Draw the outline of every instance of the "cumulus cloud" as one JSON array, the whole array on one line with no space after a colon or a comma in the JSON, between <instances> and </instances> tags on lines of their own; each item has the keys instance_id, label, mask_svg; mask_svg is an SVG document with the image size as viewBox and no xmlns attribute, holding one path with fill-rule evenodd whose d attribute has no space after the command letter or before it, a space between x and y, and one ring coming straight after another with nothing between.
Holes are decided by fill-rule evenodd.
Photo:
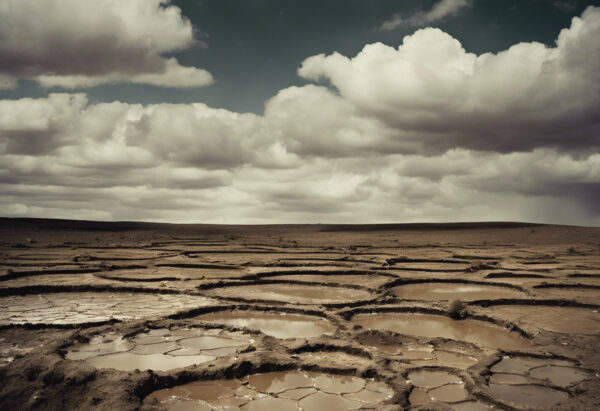
<instances>
[{"instance_id":1,"label":"cumulus cloud","mask_svg":"<svg viewBox=\"0 0 600 411\"><path fill-rule=\"evenodd\" d=\"M53 94L41 99L0 100L0 215L121 220L140 219L177 222L256 223L507 220L600 225L600 159L598 143L600 9L590 8L559 35L554 48L535 43L520 43L501 53L477 55L466 52L457 40L436 29L424 29L406 37L400 48L369 44L353 59L337 54L309 57L299 70L303 77L316 81L326 78L327 84L284 88L266 102L264 115L238 113L201 104L162 104L90 103L85 94Z\"/></svg>"},{"instance_id":2,"label":"cumulus cloud","mask_svg":"<svg viewBox=\"0 0 600 411\"><path fill-rule=\"evenodd\" d=\"M213 80L209 72L198 68L181 66L175 58L165 58L162 54L175 52L194 45L194 29L190 21L182 15L179 8L169 4L171 0L101 0L90 3L77 0L4 0L0 6L0 88L13 88L18 77L36 80L44 87L58 86L68 88L89 87L101 84L129 82L168 87L196 87L211 84Z\"/></svg>"},{"instance_id":3,"label":"cumulus cloud","mask_svg":"<svg viewBox=\"0 0 600 411\"><path fill-rule=\"evenodd\" d=\"M398 49L379 43L368 45L352 59L337 53L313 56L305 60L299 69L300 76L315 81L326 79L336 88L343 99L353 104L360 113L367 114L396 129L416 133L415 138L424 151L441 151L455 147L503 151L528 150L537 147L587 148L598 147L600 132L600 57L600 8L589 7L580 17L574 18L570 28L561 31L554 48L538 43L519 43L502 52L477 55L465 51L458 40L438 29L426 28L405 37Z\"/></svg>"},{"instance_id":4,"label":"cumulus cloud","mask_svg":"<svg viewBox=\"0 0 600 411\"><path fill-rule=\"evenodd\" d=\"M361 115L351 103L336 95L326 88L312 85L301 87L292 87L282 90L275 96L266 102L264 117L272 132L284 141L289 151L302 155L327 156L353 156L357 151L384 150L395 131L388 128L376 119Z\"/></svg>"},{"instance_id":5,"label":"cumulus cloud","mask_svg":"<svg viewBox=\"0 0 600 411\"><path fill-rule=\"evenodd\" d=\"M396 14L382 24L380 28L382 30L393 30L401 26L422 26L433 23L448 16L454 15L471 4L471 0L441 0L433 5L432 9L428 11L420 11L406 17L404 17L400 14Z\"/></svg>"},{"instance_id":6,"label":"cumulus cloud","mask_svg":"<svg viewBox=\"0 0 600 411\"><path fill-rule=\"evenodd\" d=\"M214 109L202 104L170 104L144 105L117 103L89 104L84 94L53 94L44 99L2 100L0 123L0 211L1 215L107 219L141 219L186 222L261 223L274 222L420 221L503 219L576 223L600 223L599 197L600 187L600 156L596 154L572 154L544 148L522 153L501 153L460 148L434 156L377 151L369 149L369 135L379 132L375 121L360 117L336 96L320 86L286 89L268 102L265 116ZM343 124L343 118L356 128L358 137L340 153L324 143L337 128L327 122ZM338 104L320 118L302 115L312 104ZM333 135L333 143L344 144L347 134ZM312 134L322 128L317 139Z\"/></svg>"}]
</instances>

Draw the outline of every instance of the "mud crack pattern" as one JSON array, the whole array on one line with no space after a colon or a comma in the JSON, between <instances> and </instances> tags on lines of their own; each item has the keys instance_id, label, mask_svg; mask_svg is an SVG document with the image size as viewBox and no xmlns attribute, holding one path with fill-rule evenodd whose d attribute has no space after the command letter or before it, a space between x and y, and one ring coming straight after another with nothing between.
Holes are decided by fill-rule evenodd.
<instances>
[{"instance_id":1,"label":"mud crack pattern","mask_svg":"<svg viewBox=\"0 0 600 411\"><path fill-rule=\"evenodd\" d=\"M31 222L8 221L1 229L0 258L0 379L0 409L85 409L162 410L213 409L283 410L344 409L592 409L600 403L600 359L594 349L600 342L600 230L570 227L488 224L473 226L288 226L254 227L141 225L134 230L120 230L118 225L78 223L76 230L66 222L39 221Z\"/></svg>"}]
</instances>

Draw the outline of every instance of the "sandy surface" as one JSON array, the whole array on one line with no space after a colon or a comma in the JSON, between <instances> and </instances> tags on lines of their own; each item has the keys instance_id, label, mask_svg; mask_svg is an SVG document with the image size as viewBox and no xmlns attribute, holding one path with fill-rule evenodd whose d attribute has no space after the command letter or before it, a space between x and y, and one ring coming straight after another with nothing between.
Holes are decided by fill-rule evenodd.
<instances>
[{"instance_id":1,"label":"sandy surface","mask_svg":"<svg viewBox=\"0 0 600 411\"><path fill-rule=\"evenodd\" d=\"M310 409L599 409L600 398L600 229L591 228L503 223L415 225L337 226L326 225L252 226L177 225L0 219L0 410L43 409L58 410Z\"/></svg>"}]
</instances>

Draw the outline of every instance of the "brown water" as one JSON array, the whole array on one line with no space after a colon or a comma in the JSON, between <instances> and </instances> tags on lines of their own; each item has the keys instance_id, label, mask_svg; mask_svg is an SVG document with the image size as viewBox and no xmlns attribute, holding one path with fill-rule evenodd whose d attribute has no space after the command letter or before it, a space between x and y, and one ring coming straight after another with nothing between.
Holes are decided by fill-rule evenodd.
<instances>
[{"instance_id":1,"label":"brown water","mask_svg":"<svg viewBox=\"0 0 600 411\"><path fill-rule=\"evenodd\" d=\"M256 399L248 403L244 406L244 410L255 411L272 411L276 410L287 411L298 411L298 408L296 404L296 401L288 399L280 398L268 397Z\"/></svg>"},{"instance_id":2,"label":"brown water","mask_svg":"<svg viewBox=\"0 0 600 411\"><path fill-rule=\"evenodd\" d=\"M426 283L409 284L396 287L391 290L401 299L416 300L426 300L431 301L459 299L469 301L483 299L512 298L521 296L523 293L506 287L494 286L476 285L465 283L459 283L430 282Z\"/></svg>"},{"instance_id":3,"label":"brown water","mask_svg":"<svg viewBox=\"0 0 600 411\"><path fill-rule=\"evenodd\" d=\"M150 369L164 371L177 368L184 367L214 360L217 357L205 355L181 356L174 356L159 354L136 354L128 352L103 355L87 359L86 361L97 368L111 368L124 371L131 371L136 369L143 370Z\"/></svg>"},{"instance_id":4,"label":"brown water","mask_svg":"<svg viewBox=\"0 0 600 411\"><path fill-rule=\"evenodd\" d=\"M185 338L178 340L178 344L185 348L197 349L202 350L211 350L221 348L238 347L242 346L247 345L247 341L237 340L232 339L213 336L198 336L200 337Z\"/></svg>"},{"instance_id":5,"label":"brown water","mask_svg":"<svg viewBox=\"0 0 600 411\"><path fill-rule=\"evenodd\" d=\"M360 392L365 385L365 380L360 378L350 376L330 375L320 375L315 378L316 387L323 392L335 394L352 393Z\"/></svg>"},{"instance_id":6,"label":"brown water","mask_svg":"<svg viewBox=\"0 0 600 411\"><path fill-rule=\"evenodd\" d=\"M98 368L110 368L126 371L151 369L164 371L210 361L220 356L234 355L254 341L246 336L237 334L215 335L209 333L223 333L218 330L186 329L171 330L165 329L158 329L136 335L131 339L124 339L120 336L112 334L97 335L87 344L80 344L73 347L65 356L68 360L85 360L92 365Z\"/></svg>"},{"instance_id":7,"label":"brown water","mask_svg":"<svg viewBox=\"0 0 600 411\"><path fill-rule=\"evenodd\" d=\"M241 287L233 286L213 289L208 292L211 295L221 297L230 297L241 298L251 300L263 300L289 302L303 304L315 304L348 302L369 299L374 296L366 290L354 289L339 287L332 287L313 285L279 284L255 284Z\"/></svg>"},{"instance_id":8,"label":"brown water","mask_svg":"<svg viewBox=\"0 0 600 411\"><path fill-rule=\"evenodd\" d=\"M448 317L439 315L396 313L379 313L374 315L368 314L360 314L353 317L351 321L368 329L379 329L388 330L402 334L434 338L439 337L470 342L478 345L495 348L517 349L529 346L529 342L522 337L497 326L474 320L454 320Z\"/></svg>"},{"instance_id":9,"label":"brown water","mask_svg":"<svg viewBox=\"0 0 600 411\"><path fill-rule=\"evenodd\" d=\"M426 390L424 389L419 388L415 388L410 392L409 399L410 404L415 405L421 405L426 404L430 402L430 398Z\"/></svg>"},{"instance_id":10,"label":"brown water","mask_svg":"<svg viewBox=\"0 0 600 411\"><path fill-rule=\"evenodd\" d=\"M274 276L268 278L275 280L285 280L298 281L310 283L326 283L347 284L372 287L370 288L375 288L386 282L390 281L390 277L373 275L347 274L326 275L320 274L304 274L300 275L286 274Z\"/></svg>"},{"instance_id":11,"label":"brown water","mask_svg":"<svg viewBox=\"0 0 600 411\"><path fill-rule=\"evenodd\" d=\"M250 375L246 382L236 379L230 380L200 381L154 392L143 401L148 405L160 405L170 410L212 409L225 406L236 407L241 406L245 410L277 411L282 410L350 410L368 406L376 408L378 404L392 398L394 392L385 383L370 381L356 377L298 371L284 371Z\"/></svg>"},{"instance_id":12,"label":"brown water","mask_svg":"<svg viewBox=\"0 0 600 411\"><path fill-rule=\"evenodd\" d=\"M412 385L422 388L433 388L452 383L460 383L461 379L454 375L444 371L439 371L420 370L408 373L408 378Z\"/></svg>"},{"instance_id":13,"label":"brown water","mask_svg":"<svg viewBox=\"0 0 600 411\"><path fill-rule=\"evenodd\" d=\"M511 385L512 384L526 384L528 381L524 376L516 374L504 373L494 373L490 378L490 383Z\"/></svg>"},{"instance_id":14,"label":"brown water","mask_svg":"<svg viewBox=\"0 0 600 411\"><path fill-rule=\"evenodd\" d=\"M533 385L510 385L490 384L489 389L493 397L502 401L509 403L513 403L521 406L536 407L551 407L568 400L568 394L548 387Z\"/></svg>"},{"instance_id":15,"label":"brown water","mask_svg":"<svg viewBox=\"0 0 600 411\"><path fill-rule=\"evenodd\" d=\"M535 368L530 371L530 375L535 378L549 380L554 386L567 387L576 383L578 383L590 377L589 373L583 370L571 367L558 366L554 365L549 365Z\"/></svg>"},{"instance_id":16,"label":"brown water","mask_svg":"<svg viewBox=\"0 0 600 411\"><path fill-rule=\"evenodd\" d=\"M282 372L275 372L251 375L248 380L248 386L258 391L269 393L277 393L292 389L314 387L313 378L308 374L300 372L293 372L286 371Z\"/></svg>"},{"instance_id":17,"label":"brown water","mask_svg":"<svg viewBox=\"0 0 600 411\"><path fill-rule=\"evenodd\" d=\"M487 411L492 409L491 407L485 404L479 402L473 401L467 401L465 402L458 403L452 405L453 410L458 411Z\"/></svg>"},{"instance_id":18,"label":"brown water","mask_svg":"<svg viewBox=\"0 0 600 411\"><path fill-rule=\"evenodd\" d=\"M387 392L376 392L366 389L355 393L344 394L344 398L346 398L350 400L357 401L368 404L378 403L387 399L391 397L391 393Z\"/></svg>"},{"instance_id":19,"label":"brown water","mask_svg":"<svg viewBox=\"0 0 600 411\"><path fill-rule=\"evenodd\" d=\"M317 392L306 397L299 401L298 404L301 409L305 411L319 411L323 410L332 411L341 411L361 408L363 404L358 401L353 401L345 398L339 395L325 393L323 392Z\"/></svg>"},{"instance_id":20,"label":"brown water","mask_svg":"<svg viewBox=\"0 0 600 411\"><path fill-rule=\"evenodd\" d=\"M451 385L446 385L429 390L428 393L432 399L444 402L451 403L460 401L465 400L468 396L468 394L462 385L450 384Z\"/></svg>"},{"instance_id":21,"label":"brown water","mask_svg":"<svg viewBox=\"0 0 600 411\"><path fill-rule=\"evenodd\" d=\"M507 305L505 306L494 306L493 310L506 318L519 324L525 323L532 326L546 330L562 333L593 334L600 334L600 314L591 309L568 307L540 306Z\"/></svg>"},{"instance_id":22,"label":"brown water","mask_svg":"<svg viewBox=\"0 0 600 411\"><path fill-rule=\"evenodd\" d=\"M265 334L278 338L311 338L323 335L332 335L335 330L334 326L327 320L316 317L306 315L290 314L280 313L280 314L256 312L247 312L221 312L202 315L197 317L198 320L229 325L237 327L244 327L249 329L258 330Z\"/></svg>"},{"instance_id":23,"label":"brown water","mask_svg":"<svg viewBox=\"0 0 600 411\"><path fill-rule=\"evenodd\" d=\"M549 358L519 357L511 357L505 356L502 360L491 367L491 371L494 373L505 373L525 375L529 372L530 369L549 365L553 365L569 367L574 364L572 362L564 360Z\"/></svg>"}]
</instances>

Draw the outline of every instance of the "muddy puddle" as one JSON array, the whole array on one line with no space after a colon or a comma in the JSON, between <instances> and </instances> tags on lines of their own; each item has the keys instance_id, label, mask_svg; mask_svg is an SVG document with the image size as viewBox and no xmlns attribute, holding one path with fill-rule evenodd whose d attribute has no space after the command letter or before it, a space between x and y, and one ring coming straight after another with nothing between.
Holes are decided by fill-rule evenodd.
<instances>
[{"instance_id":1,"label":"muddy puddle","mask_svg":"<svg viewBox=\"0 0 600 411\"><path fill-rule=\"evenodd\" d=\"M541 288L535 287L533 291L538 298L551 299L568 299L585 303L596 304L600 301L600 285L590 284L591 285L580 284L569 287L547 287Z\"/></svg>"},{"instance_id":2,"label":"muddy puddle","mask_svg":"<svg viewBox=\"0 0 600 411\"><path fill-rule=\"evenodd\" d=\"M398 298L410 300L424 300L431 301L460 299L466 301L488 299L521 297L525 294L512 288L498 286L463 283L430 282L424 283L416 283L403 285L395 287L392 290Z\"/></svg>"},{"instance_id":3,"label":"muddy puddle","mask_svg":"<svg viewBox=\"0 0 600 411\"><path fill-rule=\"evenodd\" d=\"M301 275L286 275L280 275L269 277L273 279L288 281L295 281L311 283L326 283L347 284L372 287L375 288L389 281L391 277L371 275L356 275L352 274L344 275L321 275L317 274Z\"/></svg>"},{"instance_id":4,"label":"muddy puddle","mask_svg":"<svg viewBox=\"0 0 600 411\"><path fill-rule=\"evenodd\" d=\"M362 344L376 348L379 352L387 357L401 362L400 369L404 368L408 364L414 367L448 367L465 370L478 362L484 355L482 350L471 345L456 341L451 341L434 345L430 344L421 344L414 342L391 342L385 343L376 335L366 333L358 337Z\"/></svg>"},{"instance_id":5,"label":"muddy puddle","mask_svg":"<svg viewBox=\"0 0 600 411\"><path fill-rule=\"evenodd\" d=\"M207 290L206 294L212 296L230 298L237 298L247 300L262 300L304 304L319 304L351 302L362 300L372 299L375 296L366 290L340 287L333 287L313 285L287 284L279 284L257 284L241 286L229 286Z\"/></svg>"},{"instance_id":6,"label":"muddy puddle","mask_svg":"<svg viewBox=\"0 0 600 411\"><path fill-rule=\"evenodd\" d=\"M598 309L594 309L571 307L549 306L509 305L493 306L493 312L502 317L515 322L519 325L532 327L538 329L561 333L572 333L594 335L600 334L600 314Z\"/></svg>"},{"instance_id":7,"label":"muddy puddle","mask_svg":"<svg viewBox=\"0 0 600 411\"><path fill-rule=\"evenodd\" d=\"M312 316L306 315L282 313L266 313L254 311L250 312L244 311L227 311L208 314L195 317L199 321L222 324L254 330L260 331L267 335L278 338L312 338L324 335L333 335L335 328L330 322L324 319Z\"/></svg>"},{"instance_id":8,"label":"muddy puddle","mask_svg":"<svg viewBox=\"0 0 600 411\"><path fill-rule=\"evenodd\" d=\"M392 399L394 391L384 383L356 377L312 372L294 371L285 371L251 375L240 379L208 381L199 381L154 392L144 399L144 404L150 409L173 410L203 410L235 408L239 407L245 410L283 411L288 410L298 411L325 410L330 411L356 409L364 407L373 408Z\"/></svg>"},{"instance_id":9,"label":"muddy puddle","mask_svg":"<svg viewBox=\"0 0 600 411\"><path fill-rule=\"evenodd\" d=\"M524 407L546 408L555 406L568 400L570 396L562 390L594 377L591 373L586 370L577 367L574 362L562 359L549 358L519 357L512 357L506 356L490 368L489 391L494 398L508 404Z\"/></svg>"},{"instance_id":10,"label":"muddy puddle","mask_svg":"<svg viewBox=\"0 0 600 411\"><path fill-rule=\"evenodd\" d=\"M489 389L492 396L501 401L512 405L540 408L546 408L555 406L568 400L569 396L566 392L543 386L537 385L512 385L490 384Z\"/></svg>"},{"instance_id":11,"label":"muddy puddle","mask_svg":"<svg viewBox=\"0 0 600 411\"><path fill-rule=\"evenodd\" d=\"M578 368L574 362L562 359L544 358L522 357L512 357L506 356L499 362L494 365L490 368L493 377L501 375L504 379L509 380L504 384L518 384L521 380L517 378L506 378L509 376L519 376L523 377L527 380L546 380L554 386L563 387L567 387L585 380L592 376L588 371Z\"/></svg>"},{"instance_id":12,"label":"muddy puddle","mask_svg":"<svg viewBox=\"0 0 600 411\"><path fill-rule=\"evenodd\" d=\"M0 297L0 325L9 324L76 324L102 322L112 319L123 320L130 320L171 314L188 309L212 305L215 301L205 297L179 294L165 294L106 292L74 292L72 293L57 293L34 295Z\"/></svg>"},{"instance_id":13,"label":"muddy puddle","mask_svg":"<svg viewBox=\"0 0 600 411\"><path fill-rule=\"evenodd\" d=\"M464 401L470 396L464 387L464 383L461 378L446 371L423 370L409 372L407 382L413 386L409 396L409 401L411 405L416 406L426 405L434 401L444 402L449 404Z\"/></svg>"},{"instance_id":14,"label":"muddy puddle","mask_svg":"<svg viewBox=\"0 0 600 411\"><path fill-rule=\"evenodd\" d=\"M107 334L95 336L86 344L79 344L71 348L64 357L70 360L84 360L97 368L111 368L124 371L143 370L149 369L160 371L165 371L211 361L219 357L234 355L247 348L254 340L239 334L224 333L217 330L208 330L184 328L175 330L161 329L154 330L127 338L114 334Z\"/></svg>"},{"instance_id":15,"label":"muddy puddle","mask_svg":"<svg viewBox=\"0 0 600 411\"><path fill-rule=\"evenodd\" d=\"M440 315L400 313L379 313L377 314L359 314L354 316L351 321L356 324L368 329L387 330L402 334L414 336L434 338L439 337L473 343L484 347L510 349L523 349L530 345L526 339L515 333L494 325L474 320L456 320Z\"/></svg>"},{"instance_id":16,"label":"muddy puddle","mask_svg":"<svg viewBox=\"0 0 600 411\"><path fill-rule=\"evenodd\" d=\"M167 226L141 230L91 231L82 230L78 221L67 230L50 227L25 233L27 227L5 228L16 221L5 221L0 249L0 381L0 409L187 410L238 409L246 410L427 409L481 410L500 409L598 409L600 364L596 353L600 335L599 292L598 249L600 230L553 227L471 229L438 230L383 227L331 231L329 226ZM465 315L462 321L446 316L452 310ZM464 311L450 301L465 300ZM542 230L553 233L547 242Z\"/></svg>"}]
</instances>

